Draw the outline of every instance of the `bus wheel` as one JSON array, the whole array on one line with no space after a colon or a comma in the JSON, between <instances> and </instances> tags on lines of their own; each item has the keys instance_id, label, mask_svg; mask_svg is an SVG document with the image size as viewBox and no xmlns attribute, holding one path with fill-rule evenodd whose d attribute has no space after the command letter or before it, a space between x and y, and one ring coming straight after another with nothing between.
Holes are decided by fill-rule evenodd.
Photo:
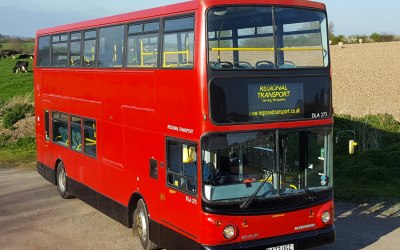
<instances>
[{"instance_id":1,"label":"bus wheel","mask_svg":"<svg viewBox=\"0 0 400 250\"><path fill-rule=\"evenodd\" d=\"M141 198L137 203L137 207L135 210L133 214L133 227L132 227L134 235L138 235L142 246L145 250L158 249L157 245L152 242L149 237L149 226L148 213L144 202Z\"/></svg>"},{"instance_id":2,"label":"bus wheel","mask_svg":"<svg viewBox=\"0 0 400 250\"><path fill-rule=\"evenodd\" d=\"M67 181L66 172L64 166L62 162L59 162L57 166L57 170L56 174L57 178L57 189L60 196L65 199L71 198L71 196L67 190Z\"/></svg>"}]
</instances>

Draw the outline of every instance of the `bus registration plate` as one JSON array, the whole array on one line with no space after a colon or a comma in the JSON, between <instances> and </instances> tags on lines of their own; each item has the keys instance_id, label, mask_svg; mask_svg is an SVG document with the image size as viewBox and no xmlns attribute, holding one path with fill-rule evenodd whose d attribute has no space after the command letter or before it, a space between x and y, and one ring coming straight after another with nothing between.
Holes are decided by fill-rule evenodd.
<instances>
[{"instance_id":1,"label":"bus registration plate","mask_svg":"<svg viewBox=\"0 0 400 250\"><path fill-rule=\"evenodd\" d=\"M288 245L283 245L274 247L270 247L265 250L294 250L294 244L286 244Z\"/></svg>"}]
</instances>

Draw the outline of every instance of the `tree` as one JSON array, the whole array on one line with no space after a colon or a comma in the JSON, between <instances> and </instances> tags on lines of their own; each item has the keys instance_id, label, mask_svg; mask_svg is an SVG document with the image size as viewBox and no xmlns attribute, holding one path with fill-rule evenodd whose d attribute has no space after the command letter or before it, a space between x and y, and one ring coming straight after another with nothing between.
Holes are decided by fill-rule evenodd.
<instances>
[{"instance_id":1,"label":"tree","mask_svg":"<svg viewBox=\"0 0 400 250\"><path fill-rule=\"evenodd\" d=\"M15 50L20 51L22 51L24 46L24 44L22 40L23 39L17 38L13 39L10 39L10 47Z\"/></svg>"},{"instance_id":2,"label":"tree","mask_svg":"<svg viewBox=\"0 0 400 250\"><path fill-rule=\"evenodd\" d=\"M380 42L381 40L381 35L376 32L375 32L370 35L370 39L374 41L375 42Z\"/></svg>"},{"instance_id":3,"label":"tree","mask_svg":"<svg viewBox=\"0 0 400 250\"><path fill-rule=\"evenodd\" d=\"M328 26L328 32L329 38L331 41L334 37L334 25L332 21L331 21Z\"/></svg>"},{"instance_id":4,"label":"tree","mask_svg":"<svg viewBox=\"0 0 400 250\"><path fill-rule=\"evenodd\" d=\"M337 36L333 36L332 40L331 40L333 45L334 43L335 45L339 43L340 42L345 42L345 38L347 38L343 35L339 35Z\"/></svg>"}]
</instances>

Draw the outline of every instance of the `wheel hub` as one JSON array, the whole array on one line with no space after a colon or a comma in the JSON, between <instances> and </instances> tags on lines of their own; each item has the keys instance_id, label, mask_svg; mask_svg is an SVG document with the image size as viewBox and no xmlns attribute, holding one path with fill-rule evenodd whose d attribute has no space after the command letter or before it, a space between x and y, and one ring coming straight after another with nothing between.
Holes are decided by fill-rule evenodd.
<instances>
[{"instance_id":1,"label":"wheel hub","mask_svg":"<svg viewBox=\"0 0 400 250\"><path fill-rule=\"evenodd\" d=\"M141 238L145 239L147 235L146 234L147 230L146 225L146 221L145 216L143 212L144 211L140 211L136 217L136 228L138 233Z\"/></svg>"}]
</instances>

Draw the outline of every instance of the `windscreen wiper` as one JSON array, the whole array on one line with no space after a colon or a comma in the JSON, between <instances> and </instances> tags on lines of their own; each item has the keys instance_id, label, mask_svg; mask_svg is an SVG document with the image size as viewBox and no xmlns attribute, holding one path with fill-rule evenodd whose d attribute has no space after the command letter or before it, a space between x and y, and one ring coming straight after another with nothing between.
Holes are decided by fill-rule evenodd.
<instances>
[{"instance_id":1,"label":"windscreen wiper","mask_svg":"<svg viewBox=\"0 0 400 250\"><path fill-rule=\"evenodd\" d=\"M248 208L251 204L254 199L257 195L258 193L267 181L271 176L273 173L273 171L272 171L265 177L263 181L250 197L241 204L240 207L243 210L247 210ZM262 175L265 176L265 174Z\"/></svg>"},{"instance_id":2,"label":"windscreen wiper","mask_svg":"<svg viewBox=\"0 0 400 250\"><path fill-rule=\"evenodd\" d=\"M300 183L300 185L304 187L304 189L307 194L309 199L311 200L315 200L316 198L315 193L310 191L303 181L302 181L288 168L286 168L288 174L289 172L289 175L293 177L296 181Z\"/></svg>"}]
</instances>

